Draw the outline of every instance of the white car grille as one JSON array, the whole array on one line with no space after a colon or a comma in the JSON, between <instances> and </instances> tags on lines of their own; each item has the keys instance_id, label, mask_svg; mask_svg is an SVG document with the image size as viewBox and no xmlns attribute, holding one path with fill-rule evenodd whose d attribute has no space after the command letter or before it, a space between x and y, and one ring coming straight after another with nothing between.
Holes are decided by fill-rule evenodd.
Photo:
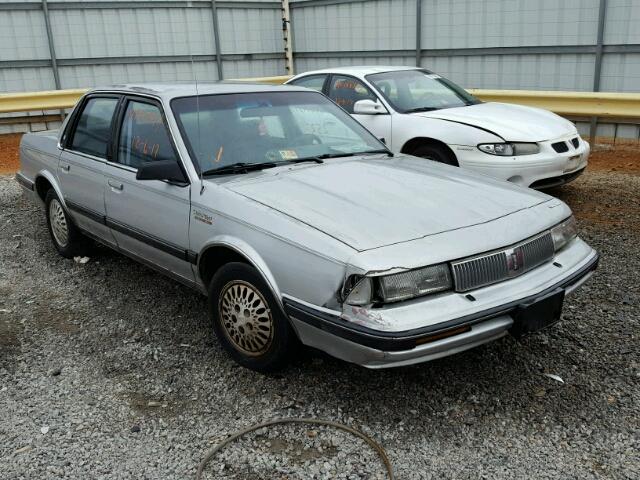
<instances>
[{"instance_id":1,"label":"white car grille","mask_svg":"<svg viewBox=\"0 0 640 480\"><path fill-rule=\"evenodd\" d=\"M452 266L455 290L459 292L463 292L509 279L522 274L552 259L554 255L554 246L550 231L542 234L511 247L498 251L458 261L452 262Z\"/></svg>"}]
</instances>

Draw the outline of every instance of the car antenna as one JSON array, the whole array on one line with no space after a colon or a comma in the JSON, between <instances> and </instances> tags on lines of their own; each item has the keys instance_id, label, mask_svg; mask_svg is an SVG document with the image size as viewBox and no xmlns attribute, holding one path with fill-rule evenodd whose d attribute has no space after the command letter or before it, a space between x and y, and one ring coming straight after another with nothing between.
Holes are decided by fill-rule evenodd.
<instances>
[{"instance_id":1,"label":"car antenna","mask_svg":"<svg viewBox=\"0 0 640 480\"><path fill-rule=\"evenodd\" d=\"M200 117L199 100L199 96L197 75L194 67L193 56L191 53L190 57L192 70L194 79L196 94L197 123L197 147L196 151L198 155L201 151L201 132ZM197 157L195 161L198 166L198 171L200 182L200 195L204 193L205 185L203 179L203 172Z\"/></svg>"}]
</instances>

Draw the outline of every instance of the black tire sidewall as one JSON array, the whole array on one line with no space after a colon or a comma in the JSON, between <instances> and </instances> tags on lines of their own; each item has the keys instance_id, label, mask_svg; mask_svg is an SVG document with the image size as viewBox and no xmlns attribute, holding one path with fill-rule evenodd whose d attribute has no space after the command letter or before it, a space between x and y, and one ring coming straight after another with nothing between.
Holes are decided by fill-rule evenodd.
<instances>
[{"instance_id":1,"label":"black tire sidewall","mask_svg":"<svg viewBox=\"0 0 640 480\"><path fill-rule=\"evenodd\" d=\"M66 258L71 258L83 255L86 251L87 244L86 239L75 225L54 189L50 189L45 196L45 207L47 228L52 242L59 254ZM49 210L50 204L53 200L57 200L62 207L66 220L68 232L68 240L67 245L61 246L56 240L52 230Z\"/></svg>"},{"instance_id":2,"label":"black tire sidewall","mask_svg":"<svg viewBox=\"0 0 640 480\"><path fill-rule=\"evenodd\" d=\"M247 368L264 373L276 371L284 367L296 351L298 346L297 338L288 320L266 282L254 267L245 263L234 262L221 266L212 279L208 289L208 303L209 315L213 329L224 348L236 362ZM227 283L234 280L241 280L250 284L260 292L266 301L270 310L274 324L274 335L269 349L263 355L252 357L236 349L227 336L221 323L218 308L219 297L222 290Z\"/></svg>"},{"instance_id":3,"label":"black tire sidewall","mask_svg":"<svg viewBox=\"0 0 640 480\"><path fill-rule=\"evenodd\" d=\"M458 166L457 161L451 157L451 155L443 148L437 145L424 145L415 149L412 153L415 157L416 156L427 159L441 163L453 166Z\"/></svg>"}]
</instances>

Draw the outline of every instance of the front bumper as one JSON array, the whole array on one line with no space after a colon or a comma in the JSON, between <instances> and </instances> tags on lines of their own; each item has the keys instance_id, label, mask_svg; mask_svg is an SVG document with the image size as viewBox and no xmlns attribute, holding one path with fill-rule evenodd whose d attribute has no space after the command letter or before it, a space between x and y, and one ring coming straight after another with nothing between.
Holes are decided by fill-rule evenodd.
<instances>
[{"instance_id":1,"label":"front bumper","mask_svg":"<svg viewBox=\"0 0 640 480\"><path fill-rule=\"evenodd\" d=\"M409 330L397 331L379 330L349 322L334 313L308 305L287 297L283 299L286 312L303 343L324 351L338 358L372 368L383 368L414 364L435 359L457 353L506 336L514 322L512 315L521 304L529 302L558 289L564 289L566 294L570 294L589 278L597 266L599 257L595 251L590 248L590 254L564 275L537 287L533 293L513 296L510 291L512 280L478 290L495 290L501 286L508 301L440 322ZM429 300L422 302L418 309L412 307L412 315L425 315L425 304ZM534 270L516 279L536 284L535 280L526 281L530 274L541 273Z\"/></svg>"},{"instance_id":2,"label":"front bumper","mask_svg":"<svg viewBox=\"0 0 640 480\"><path fill-rule=\"evenodd\" d=\"M543 142L539 142L540 150L539 154L513 157L502 157L489 155L475 148L465 147L455 148L455 152L461 167L475 171L496 178L509 181L525 187L538 188L548 188L561 185L574 180L585 171L590 153L590 144L580 138L578 148L574 148L570 140L578 135L570 136ZM568 148L567 152L557 153L552 147L552 143L565 142Z\"/></svg>"}]
</instances>

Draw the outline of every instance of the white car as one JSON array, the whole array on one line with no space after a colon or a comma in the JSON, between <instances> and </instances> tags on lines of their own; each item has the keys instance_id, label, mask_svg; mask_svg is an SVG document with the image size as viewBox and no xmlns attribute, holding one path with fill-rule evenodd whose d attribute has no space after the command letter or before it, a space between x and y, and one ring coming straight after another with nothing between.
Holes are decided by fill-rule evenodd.
<instances>
[{"instance_id":1,"label":"white car","mask_svg":"<svg viewBox=\"0 0 640 480\"><path fill-rule=\"evenodd\" d=\"M286 83L315 89L322 92L341 106L369 130L385 142L392 150L458 166L527 187L546 188L561 185L573 180L585 171L590 150L589 144L580 137L573 123L549 111L520 105L489 102L482 102L452 82L425 69L408 67L363 66L318 70L297 75ZM317 129L324 131L332 127L318 121Z\"/></svg>"}]
</instances>

